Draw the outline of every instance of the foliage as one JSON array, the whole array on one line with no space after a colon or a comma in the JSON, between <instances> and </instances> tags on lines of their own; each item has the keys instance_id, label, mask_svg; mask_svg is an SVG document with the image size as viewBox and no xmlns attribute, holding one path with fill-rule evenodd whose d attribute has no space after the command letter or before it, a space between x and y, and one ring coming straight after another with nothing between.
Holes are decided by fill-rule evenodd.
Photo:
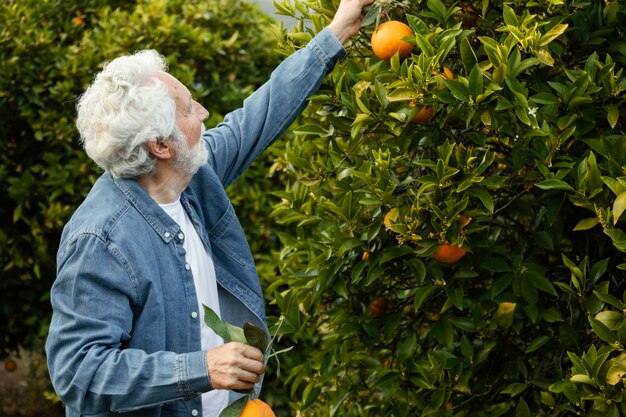
<instances>
[{"instance_id":1,"label":"foliage","mask_svg":"<svg viewBox=\"0 0 626 417\"><path fill-rule=\"evenodd\" d=\"M351 55L336 66L312 101L277 163L289 182L275 195L282 200L274 206L273 218L282 225L279 273L268 288L285 319L282 335L299 346L300 363L289 368L292 406L301 416L437 416L565 415L616 416L626 413L624 384L626 339L624 265L626 246L623 215L626 208L626 75L626 4L618 1L484 1L473 5L445 0L405 1L382 0L372 5L361 33L347 46ZM302 19L290 34L277 31L285 56L304 45L331 20L339 1L275 1L282 13ZM381 61L371 51L369 38L378 23L389 19L404 21L414 30L412 56ZM442 264L430 257L441 244L457 244L469 252L457 264ZM436 108L431 121L410 123L424 104ZM380 296L387 298L385 312L373 314L368 305ZM440 76L446 66L455 78Z\"/></svg>"},{"instance_id":2,"label":"foliage","mask_svg":"<svg viewBox=\"0 0 626 417\"><path fill-rule=\"evenodd\" d=\"M193 95L213 114L208 125L215 124L228 111L238 106L249 93L268 77L279 59L272 51L273 41L267 30L270 20L255 7L244 1L205 0L201 1L163 0L147 2L120 2L100 0L84 0L71 2L19 0L3 2L0 13L0 108L5 116L0 127L0 189L4 199L0 212L0 268L2 272L0 283L0 320L3 324L3 333L0 339L0 356L22 345L28 347L45 337L50 310L47 293L55 275L55 255L61 229L99 174L98 169L86 157L78 144L74 121L76 100L105 62L123 54L146 48L156 49L168 59L171 73L191 88ZM245 213L254 209L244 204L241 210Z\"/></svg>"}]
</instances>

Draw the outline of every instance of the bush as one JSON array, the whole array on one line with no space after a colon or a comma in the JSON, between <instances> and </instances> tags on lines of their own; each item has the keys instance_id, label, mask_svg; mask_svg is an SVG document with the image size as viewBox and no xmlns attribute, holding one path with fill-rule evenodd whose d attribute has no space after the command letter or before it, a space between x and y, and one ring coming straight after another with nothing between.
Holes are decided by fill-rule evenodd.
<instances>
[{"instance_id":1,"label":"bush","mask_svg":"<svg viewBox=\"0 0 626 417\"><path fill-rule=\"evenodd\" d=\"M46 334L50 313L48 290L55 276L55 256L61 229L100 172L87 158L78 144L74 121L76 100L105 62L123 54L146 48L156 49L167 58L173 74L190 87L194 95L212 114L209 125L215 124L228 111L238 106L249 93L268 77L279 59L272 51L274 43L267 30L270 20L254 6L240 0L225 3L206 0L191 3L180 0L145 2L124 2L89 0L70 2L21 0L3 2L0 13L0 108L5 116L0 128L0 189L5 199L0 211L0 268L2 272L0 283L0 321L4 323L0 346L0 356L23 346L40 346ZM250 210L245 205L240 209L246 214Z\"/></svg>"},{"instance_id":2,"label":"bush","mask_svg":"<svg viewBox=\"0 0 626 417\"><path fill-rule=\"evenodd\" d=\"M431 0L425 2L388 0L375 3L366 18L367 25L349 46L350 56L327 77L276 164L285 169L288 182L272 215L282 225L279 273L270 285L285 320L282 340L300 345L290 354L289 381L294 410L308 416L497 416L566 415L617 416L625 413L626 338L624 264L626 248L623 214L626 208L626 104L624 66L626 62L626 5L617 1L484 2L473 4ZM301 47L330 21L339 1L293 1L278 3L282 12L306 21L281 40L286 55ZM405 21L414 30L412 56L382 61L371 52L369 38L377 23L390 19ZM455 263L438 262L430 255L445 244L459 246L468 253ZM421 123L411 122L423 106L433 106L433 118ZM454 78L442 75L447 67Z\"/></svg>"}]
</instances>

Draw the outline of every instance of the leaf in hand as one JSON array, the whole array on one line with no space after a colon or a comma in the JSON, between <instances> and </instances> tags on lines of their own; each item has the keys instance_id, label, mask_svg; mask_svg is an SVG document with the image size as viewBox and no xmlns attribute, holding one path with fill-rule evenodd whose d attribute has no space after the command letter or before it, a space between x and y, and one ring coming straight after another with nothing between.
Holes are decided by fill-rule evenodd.
<instances>
[{"instance_id":1,"label":"leaf in hand","mask_svg":"<svg viewBox=\"0 0 626 417\"><path fill-rule=\"evenodd\" d=\"M258 327L248 322L246 322L243 327L245 336L247 343L261 350L261 352L265 353L268 345L268 340L265 331Z\"/></svg>"},{"instance_id":2,"label":"leaf in hand","mask_svg":"<svg viewBox=\"0 0 626 417\"><path fill-rule=\"evenodd\" d=\"M223 338L225 342L231 341L230 335L225 323L221 320L219 316L210 308L204 305L204 318L205 324L215 332L219 336Z\"/></svg>"},{"instance_id":3,"label":"leaf in hand","mask_svg":"<svg viewBox=\"0 0 626 417\"><path fill-rule=\"evenodd\" d=\"M250 397L249 395L245 395L231 404L227 407L220 413L219 417L239 417L245 408Z\"/></svg>"},{"instance_id":4,"label":"leaf in hand","mask_svg":"<svg viewBox=\"0 0 626 417\"><path fill-rule=\"evenodd\" d=\"M233 342L247 343L243 329L237 326L232 325L221 320L221 318L210 308L205 305L203 305L205 314L204 320L206 325L211 329L226 342L235 341Z\"/></svg>"}]
</instances>

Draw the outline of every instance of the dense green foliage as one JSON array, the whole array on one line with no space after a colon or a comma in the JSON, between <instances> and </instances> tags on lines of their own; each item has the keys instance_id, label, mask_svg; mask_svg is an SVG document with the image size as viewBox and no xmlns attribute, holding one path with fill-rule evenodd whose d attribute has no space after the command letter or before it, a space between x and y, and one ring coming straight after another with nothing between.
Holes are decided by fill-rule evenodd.
<instances>
[{"instance_id":1,"label":"dense green foliage","mask_svg":"<svg viewBox=\"0 0 626 417\"><path fill-rule=\"evenodd\" d=\"M267 78L280 58L273 52L274 42L268 31L270 20L254 6L241 0L231 1L206 0L191 2L176 0L141 2L125 2L90 0L68 2L19 0L3 2L0 12L0 108L4 118L0 126L0 189L4 200L0 210L0 271L0 320L3 324L0 339L0 356L22 345L28 347L40 343L45 337L50 310L47 294L55 275L55 255L61 229L100 172L87 158L78 143L74 121L76 100L105 62L125 53L147 48L155 49L167 58L172 73L188 86L194 95L213 115L207 125L214 125L228 111L238 106L249 93ZM244 214L256 210L251 201L241 200L240 209ZM246 193L248 185L242 181L232 193ZM262 177L253 183L260 188L266 179ZM251 241L256 241L256 229L251 229Z\"/></svg>"},{"instance_id":2,"label":"dense green foliage","mask_svg":"<svg viewBox=\"0 0 626 417\"><path fill-rule=\"evenodd\" d=\"M623 213L626 207L626 75L626 3L618 1L481 1L470 8L468 2L383 0L367 15L367 25L348 47L351 56L335 68L311 103L277 165L285 169L288 182L272 215L282 225L279 273L268 289L286 318L282 341L299 345L289 356L299 363L288 370L294 408L309 416L564 416L568 415L615 416L626 414L624 383L626 334L624 280L626 241ZM301 47L330 20L339 1L294 1L276 2L285 14L299 16L305 24L281 41L286 55ZM406 21L416 33L409 40L416 45L410 57L383 62L372 54L369 38L377 23L390 19ZM443 243L459 244L469 252L456 264L442 264L430 256ZM410 123L422 105L434 106L434 117L426 123ZM381 296L387 302L372 310L369 302ZM440 76L445 66L452 70L454 80Z\"/></svg>"}]
</instances>

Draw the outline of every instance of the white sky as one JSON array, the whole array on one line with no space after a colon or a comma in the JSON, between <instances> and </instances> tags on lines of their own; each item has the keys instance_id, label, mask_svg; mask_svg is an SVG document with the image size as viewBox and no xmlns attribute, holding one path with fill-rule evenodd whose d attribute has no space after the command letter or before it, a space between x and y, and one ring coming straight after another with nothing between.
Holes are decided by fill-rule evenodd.
<instances>
[{"instance_id":1,"label":"white sky","mask_svg":"<svg viewBox=\"0 0 626 417\"><path fill-rule=\"evenodd\" d=\"M272 0L248 0L248 1L259 4L261 9L262 10L269 15L278 20L282 20L284 22L284 26L287 28L291 27L295 22L295 20L289 17L284 16L275 14L275 8L272 3Z\"/></svg>"}]
</instances>

